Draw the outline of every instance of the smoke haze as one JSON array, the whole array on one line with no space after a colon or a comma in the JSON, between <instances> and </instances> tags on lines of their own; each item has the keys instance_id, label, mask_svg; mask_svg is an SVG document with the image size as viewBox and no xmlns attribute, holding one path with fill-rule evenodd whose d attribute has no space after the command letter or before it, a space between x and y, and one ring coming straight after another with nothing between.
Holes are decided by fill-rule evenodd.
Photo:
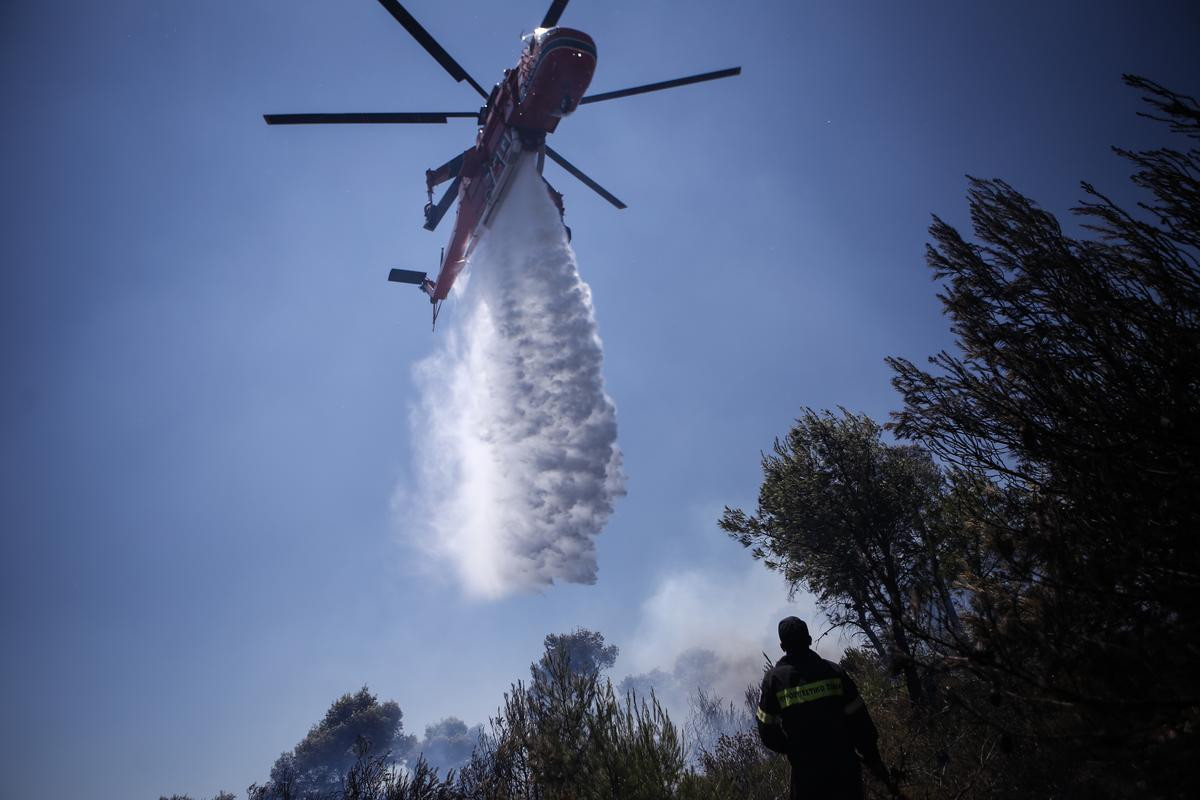
<instances>
[{"instance_id":1,"label":"smoke haze","mask_svg":"<svg viewBox=\"0 0 1200 800\"><path fill-rule=\"evenodd\" d=\"M547 586L556 580L594 584L597 570L594 543L624 488L614 406L603 390L601 349L588 286L581 280L558 213L536 171L532 156L518 164L508 195L471 261L470 275L459 276L460 291L442 319L435 353L414 367L420 398L412 419L418 466L416 506L423 524L412 530L421 546L440 561L453 567L467 594L488 599Z\"/></svg>"},{"instance_id":2,"label":"smoke haze","mask_svg":"<svg viewBox=\"0 0 1200 800\"><path fill-rule=\"evenodd\" d=\"M698 689L740 704L746 686L757 686L762 677L765 653L774 660L781 655L775 625L785 616L798 615L810 624L818 654L837 661L850 643L836 633L821 638L829 623L811 596L801 593L788 600L788 587L782 577L754 561L740 568L691 569L664 575L642 604L639 619L630 641L625 644L618 667L627 675L619 684L623 692L632 689L645 696L651 688L674 720L688 720Z\"/></svg>"}]
</instances>

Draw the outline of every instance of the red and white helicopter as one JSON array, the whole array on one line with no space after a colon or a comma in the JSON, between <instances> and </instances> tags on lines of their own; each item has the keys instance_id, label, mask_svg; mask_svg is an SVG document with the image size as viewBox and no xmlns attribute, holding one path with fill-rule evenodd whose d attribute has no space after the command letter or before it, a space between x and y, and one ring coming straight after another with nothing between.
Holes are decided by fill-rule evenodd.
<instances>
[{"instance_id":1,"label":"red and white helicopter","mask_svg":"<svg viewBox=\"0 0 1200 800\"><path fill-rule=\"evenodd\" d=\"M445 123L450 118L475 118L479 127L475 144L436 169L425 172L429 201L425 207L425 229L434 230L455 198L459 202L454 229L435 280L423 272L392 269L388 280L416 285L430 297L435 325L440 307L501 202L515 166L523 152L536 152L539 175L546 155L620 210L627 206L546 144L546 134L554 132L560 120L581 105L738 75L741 67L737 67L592 95L585 95L596 65L596 47L590 36L580 31L556 25L569 0L553 0L539 27L528 37L519 61L488 94L396 0L377 0L457 82L465 81L487 101L478 112L285 114L264 114L267 125L294 124ZM433 188L448 180L453 182L437 203L433 202ZM562 215L562 195L546 183L548 192Z\"/></svg>"}]
</instances>

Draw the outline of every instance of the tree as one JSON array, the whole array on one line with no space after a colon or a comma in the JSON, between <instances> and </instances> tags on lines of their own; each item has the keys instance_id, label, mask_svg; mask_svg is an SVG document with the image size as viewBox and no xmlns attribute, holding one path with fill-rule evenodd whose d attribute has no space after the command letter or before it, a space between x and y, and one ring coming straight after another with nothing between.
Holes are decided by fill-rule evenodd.
<instances>
[{"instance_id":1,"label":"tree","mask_svg":"<svg viewBox=\"0 0 1200 800\"><path fill-rule=\"evenodd\" d=\"M518 684L505 700L505 715L514 736L511 742L524 750L539 784L551 798L571 796L573 787L588 780L589 754L601 737L601 724L596 711L602 695L599 664L605 652L604 640L601 634L580 629L571 635L545 637L546 650L538 662L531 666L531 682L527 688Z\"/></svg>"},{"instance_id":2,"label":"tree","mask_svg":"<svg viewBox=\"0 0 1200 800\"><path fill-rule=\"evenodd\" d=\"M448 717L438 722L425 727L424 738L411 749L427 762L429 766L442 770L457 769L467 762L478 744L483 732L481 724L469 727L461 720L455 717Z\"/></svg>"},{"instance_id":3,"label":"tree","mask_svg":"<svg viewBox=\"0 0 1200 800\"><path fill-rule=\"evenodd\" d=\"M462 795L456 790L453 772L441 779L436 770L419 757L410 769L401 768L385 754L373 755L361 748L357 759L345 776L340 791L335 795L330 795L330 800L386 800L462 800Z\"/></svg>"},{"instance_id":4,"label":"tree","mask_svg":"<svg viewBox=\"0 0 1200 800\"><path fill-rule=\"evenodd\" d=\"M1095 239L1067 237L1056 219L1003 181L971 179L969 199L976 244L935 216L927 259L939 281L959 352L935 355L928 372L901 358L889 359L905 406L894 419L896 433L923 445L959 471L961 517L975 534L982 557L968 565L971 646L959 648L960 659L994 688L995 705L1018 709L1015 735L1053 737L1075 749L1055 749L1057 773L1071 763L1070 792L1111 796L1127 786L1170 795L1198 778L1195 754L1200 701L1194 677L1200 660L1200 162L1200 104L1143 79L1126 77L1128 84L1147 93L1151 116L1192 141L1188 150L1115 151L1135 165L1134 183L1152 196L1132 214L1086 183L1087 200L1074 211Z\"/></svg>"},{"instance_id":5,"label":"tree","mask_svg":"<svg viewBox=\"0 0 1200 800\"><path fill-rule=\"evenodd\" d=\"M958 631L958 616L945 576L947 542L936 519L944 484L941 471L921 448L883 443L881 426L866 417L843 411L841 417L808 409L762 461L764 476L755 516L726 507L720 526L770 567L781 572L793 588L802 586L814 594L835 623L865 635L880 656L904 673L910 699L921 704L927 693L917 666L923 647L932 637L913 637L930 629Z\"/></svg>"},{"instance_id":6,"label":"tree","mask_svg":"<svg viewBox=\"0 0 1200 800\"><path fill-rule=\"evenodd\" d=\"M652 695L648 701L631 695L618 699L610 681L600 676L615 661L617 647L605 644L602 634L578 628L573 634L546 636L544 654L531 667L531 683L517 683L505 694L503 707L460 775L459 786L463 796L477 800L497 800L501 798L595 800L654 800L673 796L684 770L683 744L674 724Z\"/></svg>"},{"instance_id":7,"label":"tree","mask_svg":"<svg viewBox=\"0 0 1200 800\"><path fill-rule=\"evenodd\" d=\"M538 663L531 665L531 675L536 678L536 673L547 668L551 660L557 657L563 658L568 668L578 674L598 674L612 667L619 653L619 648L615 645L606 645L602 634L581 627L568 634L548 634L544 640L544 651Z\"/></svg>"},{"instance_id":8,"label":"tree","mask_svg":"<svg viewBox=\"0 0 1200 800\"><path fill-rule=\"evenodd\" d=\"M674 796L683 776L685 761L685 745L676 727L652 693L648 700L631 693L621 700L616 697L611 682L606 682L596 709L598 735L591 754L591 785L586 796L600 800L659 800Z\"/></svg>"},{"instance_id":9,"label":"tree","mask_svg":"<svg viewBox=\"0 0 1200 800\"><path fill-rule=\"evenodd\" d=\"M403 734L402 713L398 705L392 701L381 703L365 686L356 693L343 695L332 703L324 718L314 726L292 751L281 755L272 768L269 782L262 786L253 786L248 794L251 800L304 800L322 796L336 791L349 771L364 753L403 756L412 746L416 738Z\"/></svg>"}]
</instances>

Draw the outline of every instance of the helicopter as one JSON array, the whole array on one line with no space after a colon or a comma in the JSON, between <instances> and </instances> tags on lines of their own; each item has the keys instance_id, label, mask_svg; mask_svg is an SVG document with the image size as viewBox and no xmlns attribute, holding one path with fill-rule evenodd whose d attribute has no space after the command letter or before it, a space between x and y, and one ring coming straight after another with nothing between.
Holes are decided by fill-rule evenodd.
<instances>
[{"instance_id":1,"label":"helicopter","mask_svg":"<svg viewBox=\"0 0 1200 800\"><path fill-rule=\"evenodd\" d=\"M267 125L330 124L445 124L450 118L474 118L478 127L475 143L437 168L426 171L425 229L434 231L456 199L458 204L452 236L443 250L436 278L415 270L391 269L388 281L416 285L431 299L434 326L441 306L503 200L518 162L527 154L536 156L537 172L541 175L546 156L620 210L625 204L548 145L545 138L579 106L739 75L740 66L591 95L586 94L596 66L596 47L592 37L580 30L557 26L569 0L553 0L539 26L524 38L525 45L518 61L487 93L397 0L377 0L442 67L456 82L467 82L485 101L479 111L285 114L264 114ZM562 196L542 177L549 195L562 217L564 210ZM450 185L435 204L434 189L448 180Z\"/></svg>"}]
</instances>

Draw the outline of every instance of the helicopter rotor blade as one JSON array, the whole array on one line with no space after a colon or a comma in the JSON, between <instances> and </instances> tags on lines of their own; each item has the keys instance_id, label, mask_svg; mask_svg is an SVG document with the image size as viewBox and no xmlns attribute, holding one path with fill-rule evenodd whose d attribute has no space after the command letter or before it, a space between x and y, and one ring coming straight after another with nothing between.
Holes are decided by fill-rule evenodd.
<instances>
[{"instance_id":1,"label":"helicopter rotor blade","mask_svg":"<svg viewBox=\"0 0 1200 800\"><path fill-rule=\"evenodd\" d=\"M457 82L461 82L465 80L485 99L489 96L481 87L440 45L397 0L377 0Z\"/></svg>"},{"instance_id":2,"label":"helicopter rotor blade","mask_svg":"<svg viewBox=\"0 0 1200 800\"><path fill-rule=\"evenodd\" d=\"M547 145L544 150L548 156L567 171L605 199L619 209L624 209L628 206L617 198Z\"/></svg>"},{"instance_id":3,"label":"helicopter rotor blade","mask_svg":"<svg viewBox=\"0 0 1200 800\"><path fill-rule=\"evenodd\" d=\"M695 75L598 94L583 97L580 101L580 105L645 93L712 80L735 76L741 73L741 67L735 67L727 69Z\"/></svg>"},{"instance_id":4,"label":"helicopter rotor blade","mask_svg":"<svg viewBox=\"0 0 1200 800\"><path fill-rule=\"evenodd\" d=\"M544 28L549 28L554 27L557 23L569 1L570 0L553 0L542 21L539 27Z\"/></svg>"},{"instance_id":5,"label":"helicopter rotor blade","mask_svg":"<svg viewBox=\"0 0 1200 800\"><path fill-rule=\"evenodd\" d=\"M323 124L397 124L401 123L416 124L445 124L449 118L477 118L478 112L427 112L375 113L361 113L274 114L265 114L264 119L267 125Z\"/></svg>"}]
</instances>

